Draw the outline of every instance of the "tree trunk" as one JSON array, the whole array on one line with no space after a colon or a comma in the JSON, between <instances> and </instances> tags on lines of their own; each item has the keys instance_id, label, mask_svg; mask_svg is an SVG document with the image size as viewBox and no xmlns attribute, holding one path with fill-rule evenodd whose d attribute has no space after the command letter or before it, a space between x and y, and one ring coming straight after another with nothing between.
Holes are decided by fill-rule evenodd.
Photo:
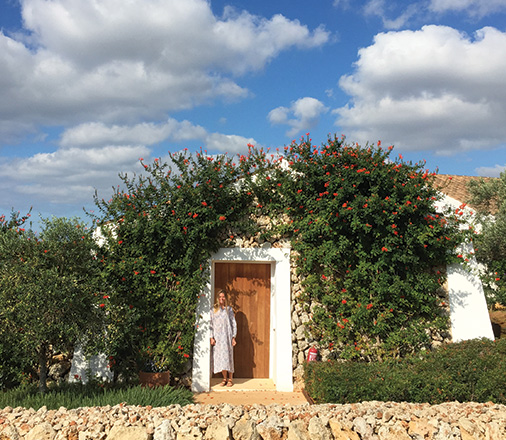
<instances>
[{"instance_id":1,"label":"tree trunk","mask_svg":"<svg viewBox=\"0 0 506 440\"><path fill-rule=\"evenodd\" d=\"M39 393L43 393L47 392L47 357L48 347L46 343L42 343L38 351L39 365Z\"/></svg>"}]
</instances>

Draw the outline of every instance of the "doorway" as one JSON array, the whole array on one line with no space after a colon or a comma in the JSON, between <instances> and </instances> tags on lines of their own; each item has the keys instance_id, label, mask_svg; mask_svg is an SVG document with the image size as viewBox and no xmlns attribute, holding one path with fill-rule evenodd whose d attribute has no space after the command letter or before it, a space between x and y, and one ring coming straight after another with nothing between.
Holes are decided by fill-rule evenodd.
<instances>
[{"instance_id":1,"label":"doorway","mask_svg":"<svg viewBox=\"0 0 506 440\"><path fill-rule=\"evenodd\" d=\"M214 293L221 289L226 292L230 304L234 309L237 325L237 344L234 349L234 363L235 369L234 378L269 378L270 340L271 263L219 262L215 262Z\"/></svg>"}]
</instances>

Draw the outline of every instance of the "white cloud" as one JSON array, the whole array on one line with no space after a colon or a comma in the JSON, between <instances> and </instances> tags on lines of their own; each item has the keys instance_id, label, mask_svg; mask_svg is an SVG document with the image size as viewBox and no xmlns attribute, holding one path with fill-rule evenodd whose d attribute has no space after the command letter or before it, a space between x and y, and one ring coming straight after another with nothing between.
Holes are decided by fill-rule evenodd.
<instances>
[{"instance_id":1,"label":"white cloud","mask_svg":"<svg viewBox=\"0 0 506 440\"><path fill-rule=\"evenodd\" d=\"M291 137L302 131L307 131L318 123L321 115L328 111L328 108L320 101L311 97L305 97L293 102L289 108L281 106L269 111L268 118L271 124L277 124L288 125L291 127L286 134ZM293 117L289 118L291 114Z\"/></svg>"},{"instance_id":2,"label":"white cloud","mask_svg":"<svg viewBox=\"0 0 506 440\"><path fill-rule=\"evenodd\" d=\"M388 5L385 0L369 0L367 4L364 7L364 11L365 15L374 16L381 18L383 25L386 29L399 29L405 26L408 21L419 12L420 6L418 3L411 3L401 12L394 11L394 3L389 1ZM395 18L389 18L388 15L394 15Z\"/></svg>"},{"instance_id":3,"label":"white cloud","mask_svg":"<svg viewBox=\"0 0 506 440\"><path fill-rule=\"evenodd\" d=\"M62 135L60 145L65 148L72 147L90 147L110 144L111 145L137 144L152 145L170 139L174 141L181 141L193 139L204 139L207 133L203 127L195 125L187 121L180 122L170 117L166 123L161 124L151 123L146 123L136 124L132 126L118 125L108 126L101 122L88 123L84 123L66 130Z\"/></svg>"},{"instance_id":4,"label":"white cloud","mask_svg":"<svg viewBox=\"0 0 506 440\"><path fill-rule=\"evenodd\" d=\"M214 16L207 0L132 0L127 2L116 0L89 1L59 0L23 0L21 4L25 35L0 35L0 128L10 129L9 135L14 136L12 127L33 129L37 124L65 126L98 120L108 124L125 124L150 118L160 120L173 111L188 108L217 99L235 100L247 96L248 91L236 83L237 75L261 69L282 51L292 48L309 48L323 45L329 38L329 33L321 27L312 31L298 21L278 15L268 19L227 8L223 17Z\"/></svg>"},{"instance_id":5,"label":"white cloud","mask_svg":"<svg viewBox=\"0 0 506 440\"><path fill-rule=\"evenodd\" d=\"M449 27L439 26L426 26L418 31L389 32L376 35L373 45L360 50L355 72L340 78L340 87L352 97L349 104L333 111L339 116L336 123L352 139L360 142L380 140L406 149L415 150L433 149L442 154L450 154L459 151L479 148L484 149L506 143L506 85L504 48L506 44L506 33L490 27L481 29L471 38Z\"/></svg>"},{"instance_id":6,"label":"white cloud","mask_svg":"<svg viewBox=\"0 0 506 440\"><path fill-rule=\"evenodd\" d=\"M506 0L430 0L429 9L434 12L441 13L457 11L455 12L464 12L473 17L481 17L506 10Z\"/></svg>"},{"instance_id":7,"label":"white cloud","mask_svg":"<svg viewBox=\"0 0 506 440\"><path fill-rule=\"evenodd\" d=\"M52 153L40 153L28 158L11 160L0 165L0 177L15 193L27 195L53 203L61 204L68 203L91 203L95 189L102 193L111 194L111 186L119 182L118 173L123 172L130 173L142 171L138 158L151 154L145 146L107 146L102 148L80 149L76 148L62 149Z\"/></svg>"},{"instance_id":8,"label":"white cloud","mask_svg":"<svg viewBox=\"0 0 506 440\"><path fill-rule=\"evenodd\" d=\"M500 165L496 164L495 166L491 167L480 167L476 169L476 173L478 176L487 177L500 177L501 173L506 171L506 165Z\"/></svg>"},{"instance_id":9,"label":"white cloud","mask_svg":"<svg viewBox=\"0 0 506 440\"><path fill-rule=\"evenodd\" d=\"M255 139L251 138L246 138L241 136L235 135L229 135L217 133L212 133L205 137L205 142L207 149L212 150L217 150L223 152L235 154L235 153L244 152L248 149L248 144L257 145Z\"/></svg>"}]
</instances>

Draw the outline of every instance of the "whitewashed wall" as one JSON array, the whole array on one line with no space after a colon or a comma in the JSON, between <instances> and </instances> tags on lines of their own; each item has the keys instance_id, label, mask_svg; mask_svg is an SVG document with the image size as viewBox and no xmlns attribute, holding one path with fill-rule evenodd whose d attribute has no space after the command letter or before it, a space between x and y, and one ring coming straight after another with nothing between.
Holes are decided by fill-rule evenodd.
<instances>
[{"instance_id":1,"label":"whitewashed wall","mask_svg":"<svg viewBox=\"0 0 506 440\"><path fill-rule=\"evenodd\" d=\"M478 338L487 338L493 340L494 337L483 288L481 281L478 275L478 264L475 258L469 258L468 267L460 264L452 264L447 266L447 277L449 298L452 339L455 342ZM454 210L460 207L463 203L447 196L437 205L441 211L444 206L449 206ZM466 244L461 249L462 253L468 254L472 249L472 245ZM472 217L471 210L465 206L464 211Z\"/></svg>"}]
</instances>

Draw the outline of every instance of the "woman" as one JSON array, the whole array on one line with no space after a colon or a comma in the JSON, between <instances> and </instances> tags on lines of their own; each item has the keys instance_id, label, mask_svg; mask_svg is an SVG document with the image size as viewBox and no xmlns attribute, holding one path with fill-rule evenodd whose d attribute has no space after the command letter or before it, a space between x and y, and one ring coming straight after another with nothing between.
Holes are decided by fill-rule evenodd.
<instances>
[{"instance_id":1,"label":"woman","mask_svg":"<svg viewBox=\"0 0 506 440\"><path fill-rule=\"evenodd\" d=\"M213 347L213 373L221 372L223 376L223 380L220 385L232 387L233 383L232 377L234 372L233 348L236 344L236 339L237 327L233 309L228 304L226 295L224 291L220 290L215 298L214 308L211 314L211 338L210 342Z\"/></svg>"}]
</instances>

